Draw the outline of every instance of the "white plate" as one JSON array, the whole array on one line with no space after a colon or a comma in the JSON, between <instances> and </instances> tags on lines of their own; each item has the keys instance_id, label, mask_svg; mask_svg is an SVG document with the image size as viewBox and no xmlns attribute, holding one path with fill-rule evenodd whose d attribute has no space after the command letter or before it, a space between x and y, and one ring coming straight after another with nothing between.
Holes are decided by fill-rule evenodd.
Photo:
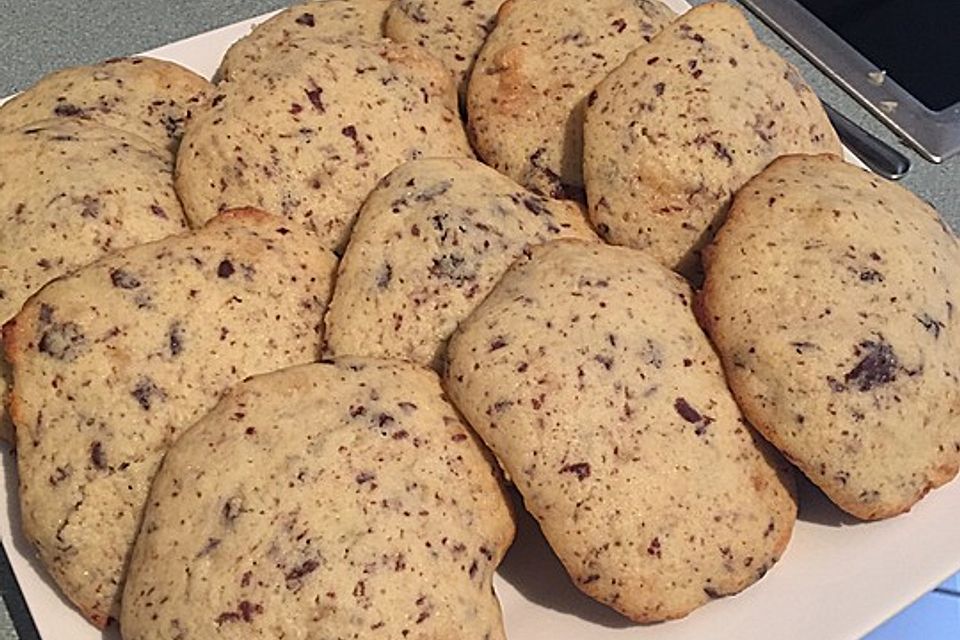
<instances>
[{"instance_id":1,"label":"white plate","mask_svg":"<svg viewBox=\"0 0 960 640\"><path fill-rule=\"evenodd\" d=\"M960 482L955 482L925 498L910 514L879 523L858 523L833 507L816 489L804 481L801 493L802 511L792 541L783 559L757 584L739 595L712 602L683 620L652 626L637 626L579 593L573 586L528 515L521 517L517 540L499 571L495 584L503 606L508 636L513 640L698 640L718 638L796 640L857 639L960 569ZM16 575L44 640L91 640L120 638L115 628L103 634L90 627L60 595L34 557L33 550L20 533L14 459L4 451L0 507L0 532ZM264 17L260 16L153 50L145 54L178 62L210 78L226 48ZM664 0L679 12L689 8L682 0Z\"/></svg>"}]
</instances>

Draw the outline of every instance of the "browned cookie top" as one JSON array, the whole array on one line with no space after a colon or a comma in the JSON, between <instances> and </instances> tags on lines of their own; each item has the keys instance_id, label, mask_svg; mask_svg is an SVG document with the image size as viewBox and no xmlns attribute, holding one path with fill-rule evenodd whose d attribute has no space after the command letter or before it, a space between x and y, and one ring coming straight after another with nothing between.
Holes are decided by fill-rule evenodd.
<instances>
[{"instance_id":1,"label":"browned cookie top","mask_svg":"<svg viewBox=\"0 0 960 640\"><path fill-rule=\"evenodd\" d=\"M602 236L610 242L647 250L665 265L692 273L697 269L698 252L720 225L735 191L778 156L790 153L842 153L840 144L816 96L794 67L758 41L740 11L724 2L701 5L684 14L646 46L635 51L588 96L584 128L584 171L591 219Z\"/></svg>"},{"instance_id":2,"label":"browned cookie top","mask_svg":"<svg viewBox=\"0 0 960 640\"><path fill-rule=\"evenodd\" d=\"M479 155L488 163L530 189L552 197L578 197L582 192L582 126L584 102L594 86L621 63L628 53L651 39L674 15L660 0L551 0L509 0L500 7L496 24L479 54L470 79L467 100L470 132Z\"/></svg>"}]
</instances>

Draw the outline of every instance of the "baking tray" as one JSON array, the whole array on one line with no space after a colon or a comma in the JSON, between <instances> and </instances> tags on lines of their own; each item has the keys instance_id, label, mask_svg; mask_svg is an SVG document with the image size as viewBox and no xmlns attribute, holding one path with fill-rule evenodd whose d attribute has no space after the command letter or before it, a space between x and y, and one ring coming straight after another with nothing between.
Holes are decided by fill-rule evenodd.
<instances>
[{"instance_id":1,"label":"baking tray","mask_svg":"<svg viewBox=\"0 0 960 640\"><path fill-rule=\"evenodd\" d=\"M801 480L801 515L784 558L759 582L738 595L711 602L682 620L647 626L636 625L580 593L572 584L531 518L519 509L518 536L494 582L502 603L508 636L512 640L694 640L735 638L739 640L847 640L861 637L960 569L960 535L956 514L960 512L960 480L932 493L908 514L883 522L861 523L837 510L813 485ZM11 564L43 640L120 640L115 626L102 633L88 624L58 592L20 532L15 461L6 449L0 455L3 471L0 477L0 534ZM214 73L226 48L268 14L148 51L149 55L178 62L209 78ZM664 0L679 13L690 7L681 0Z\"/></svg>"}]
</instances>

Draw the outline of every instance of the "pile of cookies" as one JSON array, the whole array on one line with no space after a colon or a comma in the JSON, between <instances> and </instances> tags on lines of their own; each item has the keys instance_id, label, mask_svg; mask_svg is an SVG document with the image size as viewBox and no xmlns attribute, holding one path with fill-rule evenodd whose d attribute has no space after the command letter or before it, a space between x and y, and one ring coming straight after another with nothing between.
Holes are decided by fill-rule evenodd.
<instances>
[{"instance_id":1,"label":"pile of cookies","mask_svg":"<svg viewBox=\"0 0 960 640\"><path fill-rule=\"evenodd\" d=\"M842 509L865 520L895 516L956 475L960 461L960 310L953 292L960 275L960 245L932 208L903 189L842 162L839 142L816 97L795 69L758 42L741 13L726 3L706 3L679 17L657 0L316 0L285 10L230 47L213 84L174 64L141 57L55 72L0 108L0 321L4 321L1 367L7 436L16 446L23 530L62 592L99 628L116 619L126 640L232 637L505 638L491 578L515 536L511 483L579 589L639 623L674 619L758 581L787 548L798 512L794 470L799 469Z\"/></svg>"}]
</instances>

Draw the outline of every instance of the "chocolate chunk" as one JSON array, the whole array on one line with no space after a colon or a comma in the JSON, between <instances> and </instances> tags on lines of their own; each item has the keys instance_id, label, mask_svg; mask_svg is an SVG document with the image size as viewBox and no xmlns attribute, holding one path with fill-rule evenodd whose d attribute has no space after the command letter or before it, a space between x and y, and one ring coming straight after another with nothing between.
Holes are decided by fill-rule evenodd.
<instances>
[{"instance_id":1,"label":"chocolate chunk","mask_svg":"<svg viewBox=\"0 0 960 640\"><path fill-rule=\"evenodd\" d=\"M168 114L163 121L166 133L171 137L175 137L179 132L185 122L184 118L178 118Z\"/></svg>"},{"instance_id":2,"label":"chocolate chunk","mask_svg":"<svg viewBox=\"0 0 960 640\"><path fill-rule=\"evenodd\" d=\"M296 23L301 25L306 26L311 28L315 26L315 17L310 13L305 12L295 19Z\"/></svg>"},{"instance_id":3,"label":"chocolate chunk","mask_svg":"<svg viewBox=\"0 0 960 640\"><path fill-rule=\"evenodd\" d=\"M226 501L222 509L222 518L228 523L232 523L238 518L242 511L242 499L238 497L232 497Z\"/></svg>"},{"instance_id":4,"label":"chocolate chunk","mask_svg":"<svg viewBox=\"0 0 960 640\"><path fill-rule=\"evenodd\" d=\"M72 322L52 324L42 335L37 349L55 359L73 363L85 349L85 337L78 325Z\"/></svg>"},{"instance_id":5,"label":"chocolate chunk","mask_svg":"<svg viewBox=\"0 0 960 640\"><path fill-rule=\"evenodd\" d=\"M69 465L66 468L62 467L56 466L55 473L48 478L49 483L53 486L57 486L71 475L71 469Z\"/></svg>"},{"instance_id":6,"label":"chocolate chunk","mask_svg":"<svg viewBox=\"0 0 960 640\"><path fill-rule=\"evenodd\" d=\"M256 603L252 603L246 600L242 600L238 606L237 611L227 611L220 614L215 620L218 626L230 622L237 622L242 621L248 623L252 621L254 616L263 612L263 608L261 604Z\"/></svg>"},{"instance_id":7,"label":"chocolate chunk","mask_svg":"<svg viewBox=\"0 0 960 640\"><path fill-rule=\"evenodd\" d=\"M856 366L844 376L844 382L862 392L869 391L877 386L889 383L895 380L899 361L892 347L881 338L878 342L870 340L861 342L855 349L856 355L864 355Z\"/></svg>"},{"instance_id":8,"label":"chocolate chunk","mask_svg":"<svg viewBox=\"0 0 960 640\"><path fill-rule=\"evenodd\" d=\"M295 567L286 573L284 577L288 588L292 588L289 583L299 581L304 577L316 570L320 566L318 561L313 559L308 559L300 565Z\"/></svg>"},{"instance_id":9,"label":"chocolate chunk","mask_svg":"<svg viewBox=\"0 0 960 640\"><path fill-rule=\"evenodd\" d=\"M420 192L414 196L414 200L418 202L429 202L442 195L448 192L452 185L452 180L443 180Z\"/></svg>"},{"instance_id":10,"label":"chocolate chunk","mask_svg":"<svg viewBox=\"0 0 960 640\"><path fill-rule=\"evenodd\" d=\"M57 105L54 109L55 115L62 117L82 117L86 114L83 109L75 105L63 102Z\"/></svg>"},{"instance_id":11,"label":"chocolate chunk","mask_svg":"<svg viewBox=\"0 0 960 640\"><path fill-rule=\"evenodd\" d=\"M122 269L115 269L110 272L111 281L114 287L129 290L141 287L142 283L136 276Z\"/></svg>"},{"instance_id":12,"label":"chocolate chunk","mask_svg":"<svg viewBox=\"0 0 960 640\"><path fill-rule=\"evenodd\" d=\"M675 409L682 418L688 422L695 423L702 421L702 415L695 409L683 398L676 398L674 405Z\"/></svg>"},{"instance_id":13,"label":"chocolate chunk","mask_svg":"<svg viewBox=\"0 0 960 640\"><path fill-rule=\"evenodd\" d=\"M432 264L429 268L430 275L434 277L452 280L459 286L468 281L474 280L477 276L469 267L465 258L459 254L449 253L432 259Z\"/></svg>"},{"instance_id":14,"label":"chocolate chunk","mask_svg":"<svg viewBox=\"0 0 960 640\"><path fill-rule=\"evenodd\" d=\"M230 622L235 622L240 620L240 614L236 612L232 611L222 612L215 620L217 625L221 625Z\"/></svg>"},{"instance_id":15,"label":"chocolate chunk","mask_svg":"<svg viewBox=\"0 0 960 640\"><path fill-rule=\"evenodd\" d=\"M501 413L512 407L515 403L515 401L503 399L505 400L500 400L494 403L491 408L492 410L488 412L488 414L497 413Z\"/></svg>"},{"instance_id":16,"label":"chocolate chunk","mask_svg":"<svg viewBox=\"0 0 960 640\"><path fill-rule=\"evenodd\" d=\"M924 328L936 338L939 338L941 330L945 328L945 324L935 319L927 313L915 314L914 317Z\"/></svg>"},{"instance_id":17,"label":"chocolate chunk","mask_svg":"<svg viewBox=\"0 0 960 640\"><path fill-rule=\"evenodd\" d=\"M730 151L726 146L718 141L713 141L714 153L716 157L725 161L728 166L732 166L734 161Z\"/></svg>"},{"instance_id":18,"label":"chocolate chunk","mask_svg":"<svg viewBox=\"0 0 960 640\"><path fill-rule=\"evenodd\" d=\"M687 422L698 425L695 429L695 434L700 436L705 434L708 425L715 421L711 416L703 415L692 406L681 396L675 399L674 407L678 414Z\"/></svg>"},{"instance_id":19,"label":"chocolate chunk","mask_svg":"<svg viewBox=\"0 0 960 640\"><path fill-rule=\"evenodd\" d=\"M141 377L136 386L130 393L137 401L143 410L149 411L156 400L164 400L166 396L164 392L148 377Z\"/></svg>"},{"instance_id":20,"label":"chocolate chunk","mask_svg":"<svg viewBox=\"0 0 960 640\"><path fill-rule=\"evenodd\" d=\"M386 289L389 285L392 279L393 272L392 267L389 263L385 263L382 267L377 277L377 286L381 289Z\"/></svg>"},{"instance_id":21,"label":"chocolate chunk","mask_svg":"<svg viewBox=\"0 0 960 640\"><path fill-rule=\"evenodd\" d=\"M614 358L609 356L599 354L594 357L595 361L599 363L608 371L612 369L614 364Z\"/></svg>"},{"instance_id":22,"label":"chocolate chunk","mask_svg":"<svg viewBox=\"0 0 960 640\"><path fill-rule=\"evenodd\" d=\"M585 462L581 462L579 463L570 464L563 466L560 470L560 474L567 474L567 473L575 475L580 482L591 476L591 467L589 463Z\"/></svg>"},{"instance_id":23,"label":"chocolate chunk","mask_svg":"<svg viewBox=\"0 0 960 640\"><path fill-rule=\"evenodd\" d=\"M535 215L540 215L546 212L543 199L535 196L530 196L523 199L522 202L526 209L527 209Z\"/></svg>"},{"instance_id":24,"label":"chocolate chunk","mask_svg":"<svg viewBox=\"0 0 960 640\"><path fill-rule=\"evenodd\" d=\"M217 273L218 277L223 278L229 278L235 273L235 269L232 263L229 260L225 259L220 262L218 266Z\"/></svg>"},{"instance_id":25,"label":"chocolate chunk","mask_svg":"<svg viewBox=\"0 0 960 640\"><path fill-rule=\"evenodd\" d=\"M795 342L791 342L790 345L795 348L797 354L802 354L809 350L819 349L819 346L817 344L807 341L797 341Z\"/></svg>"},{"instance_id":26,"label":"chocolate chunk","mask_svg":"<svg viewBox=\"0 0 960 640\"><path fill-rule=\"evenodd\" d=\"M661 544L658 537L654 537L651 541L647 548L647 554L659 558L663 557L662 556Z\"/></svg>"},{"instance_id":27,"label":"chocolate chunk","mask_svg":"<svg viewBox=\"0 0 960 640\"><path fill-rule=\"evenodd\" d=\"M310 102L317 111L321 113L325 113L325 108L322 102L321 96L323 89L318 87L315 87L311 89L305 89L305 92Z\"/></svg>"},{"instance_id":28,"label":"chocolate chunk","mask_svg":"<svg viewBox=\"0 0 960 640\"><path fill-rule=\"evenodd\" d=\"M210 537L212 538L208 538L207 542L201 550L196 554L196 558L200 558L210 554L210 553L220 545L221 541L219 538L214 538Z\"/></svg>"},{"instance_id":29,"label":"chocolate chunk","mask_svg":"<svg viewBox=\"0 0 960 640\"><path fill-rule=\"evenodd\" d=\"M183 351L184 333L182 325L178 322L174 322L170 327L168 332L169 348L171 356L177 356Z\"/></svg>"},{"instance_id":30,"label":"chocolate chunk","mask_svg":"<svg viewBox=\"0 0 960 640\"><path fill-rule=\"evenodd\" d=\"M107 468L106 458L103 449L101 441L96 441L91 444L90 454L91 462L94 467L99 470L102 470Z\"/></svg>"},{"instance_id":31,"label":"chocolate chunk","mask_svg":"<svg viewBox=\"0 0 960 640\"><path fill-rule=\"evenodd\" d=\"M50 324L53 320L54 311L53 307L45 303L41 303L39 314L39 320L42 325Z\"/></svg>"},{"instance_id":32,"label":"chocolate chunk","mask_svg":"<svg viewBox=\"0 0 960 640\"><path fill-rule=\"evenodd\" d=\"M95 219L99 217L101 210L101 203L99 199L88 195L84 195L81 201L82 206L81 217L91 219Z\"/></svg>"}]
</instances>

